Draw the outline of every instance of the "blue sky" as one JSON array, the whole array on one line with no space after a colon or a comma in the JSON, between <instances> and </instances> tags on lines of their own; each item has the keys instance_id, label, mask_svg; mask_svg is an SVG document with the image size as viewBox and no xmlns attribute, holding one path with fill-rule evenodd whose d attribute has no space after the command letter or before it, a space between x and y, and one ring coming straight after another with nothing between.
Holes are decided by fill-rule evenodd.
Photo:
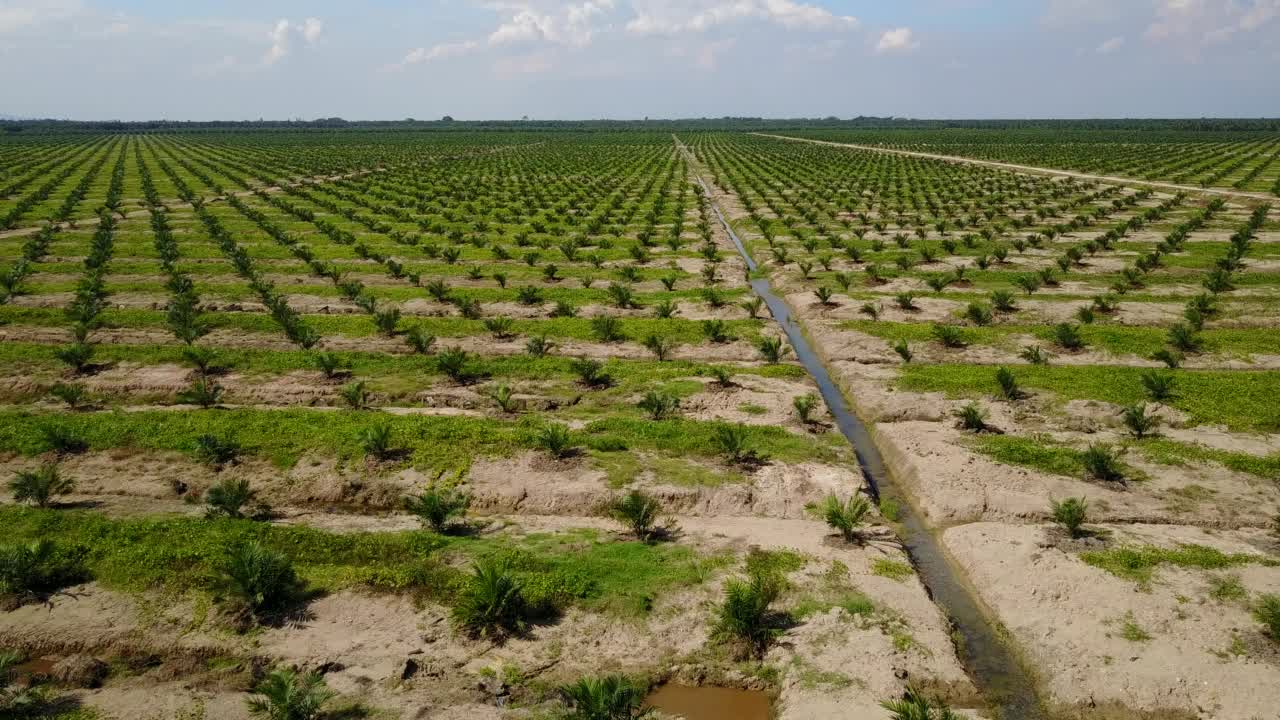
<instances>
[{"instance_id":1,"label":"blue sky","mask_svg":"<svg viewBox=\"0 0 1280 720\"><path fill-rule=\"evenodd\" d=\"M1280 116L1275 77L1280 69L1280 0L428 0L308 1L0 0L0 114L84 119L435 118L448 114L460 119L690 117L736 115L776 117L886 115L936 118Z\"/></svg>"}]
</instances>

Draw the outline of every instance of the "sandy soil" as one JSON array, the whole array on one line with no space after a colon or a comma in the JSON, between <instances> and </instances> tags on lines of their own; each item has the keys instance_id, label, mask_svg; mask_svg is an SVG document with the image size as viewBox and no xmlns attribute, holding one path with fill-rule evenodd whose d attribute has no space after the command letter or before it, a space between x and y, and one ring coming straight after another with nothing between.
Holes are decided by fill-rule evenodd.
<instances>
[{"instance_id":1,"label":"sandy soil","mask_svg":"<svg viewBox=\"0 0 1280 720\"><path fill-rule=\"evenodd\" d=\"M1249 594L1280 591L1280 568L1246 564L1230 571L1201 571L1160 568L1149 591L1083 562L1056 531L1037 525L978 523L947 529L942 538L951 554L1039 672L1050 703L1070 718L1128 718L1144 712L1151 718L1269 718L1280 698L1280 647L1260 633L1244 602L1216 600L1209 593L1209 580L1235 575ZM1114 526L1108 545L1153 545L1168 547L1190 542L1261 557L1276 550L1275 543L1257 532L1221 533L1171 526ZM1125 639L1124 622L1136 624L1150 640Z\"/></svg>"},{"instance_id":2,"label":"sandy soil","mask_svg":"<svg viewBox=\"0 0 1280 720\"><path fill-rule=\"evenodd\" d=\"M607 671L638 671L694 682L705 680L746 685L756 683L702 652L720 579L703 586L658 598L648 619L623 621L575 609L555 623L534 627L528 636L497 646L460 637L451 628L443 609L428 603L420 607L402 598L341 592L312 601L306 622L243 637L214 631L185 600L142 606L137 599L90 584L71 589L44 606L28 606L0 616L0 641L50 659L74 652L102 658L153 656L137 674L109 677L103 688L73 692L86 705L118 718L137 717L139 712L174 712L200 703L217 717L244 718L245 673L200 672L205 657L243 657L260 666L280 664L324 671L330 687L369 706L401 713L401 717L503 717L495 701L508 695L519 703L526 682L553 683ZM973 701L974 692L950 650L946 624L914 576L896 580L874 574L876 559L904 560L902 550L881 541L858 547L831 541L817 521L681 517L682 541L708 552L741 551L747 547L796 549L808 556L806 567L791 576L788 604L837 582L862 592L881 609L872 617L849 617L842 609L819 614L787 632L765 661L782 670L781 718L816 718L834 700L872 712L881 698L899 694L907 682L921 683L961 703ZM594 519L518 517L499 532L554 531L600 523ZM524 680L496 696L484 672L516 668ZM819 672L830 683L856 667L855 682L834 689L813 681ZM890 631L911 637L909 644L894 643ZM313 514L307 521L322 527L329 524ZM181 684L170 679L177 673L188 678Z\"/></svg>"}]
</instances>

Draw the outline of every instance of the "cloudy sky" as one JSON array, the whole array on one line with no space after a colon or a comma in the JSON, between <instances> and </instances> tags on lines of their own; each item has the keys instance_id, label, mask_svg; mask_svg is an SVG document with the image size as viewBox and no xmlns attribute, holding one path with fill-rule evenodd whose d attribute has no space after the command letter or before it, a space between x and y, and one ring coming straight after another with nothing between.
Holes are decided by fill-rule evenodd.
<instances>
[{"instance_id":1,"label":"cloudy sky","mask_svg":"<svg viewBox=\"0 0 1280 720\"><path fill-rule=\"evenodd\" d=\"M0 0L0 114L83 119L437 118L447 113L459 119L688 117L742 115L771 117L889 115L935 118L1280 116L1280 0L366 0L360 3L310 0Z\"/></svg>"}]
</instances>

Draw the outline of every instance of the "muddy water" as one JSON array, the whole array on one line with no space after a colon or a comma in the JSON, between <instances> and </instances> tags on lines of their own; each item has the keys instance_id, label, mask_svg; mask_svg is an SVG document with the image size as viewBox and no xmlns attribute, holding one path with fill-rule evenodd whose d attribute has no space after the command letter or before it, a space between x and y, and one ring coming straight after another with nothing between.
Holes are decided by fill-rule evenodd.
<instances>
[{"instance_id":1,"label":"muddy water","mask_svg":"<svg viewBox=\"0 0 1280 720\"><path fill-rule=\"evenodd\" d=\"M960 657L975 684L1002 720L1035 720L1046 717L1037 695L1033 681L1006 644L1002 642L975 600L965 581L948 561L937 538L922 518L896 490L882 458L867 429L851 411L842 393L794 319L789 306L773 293L767 279L751 280L752 290L761 297L789 340L798 360L813 378L838 427L854 448L861 468L873 495L896 499L901 510L901 539L931 597L948 616L956 631ZM713 199L711 206L750 270L756 270L757 266ZM694 159L685 146L676 139L676 144L692 163ZM706 182L695 174L709 199L712 195Z\"/></svg>"},{"instance_id":2,"label":"muddy water","mask_svg":"<svg viewBox=\"0 0 1280 720\"><path fill-rule=\"evenodd\" d=\"M770 720L771 704L768 694L758 691L711 687L694 687L675 684L666 684L653 691L645 700L646 706L658 710L667 715L693 720Z\"/></svg>"}]
</instances>

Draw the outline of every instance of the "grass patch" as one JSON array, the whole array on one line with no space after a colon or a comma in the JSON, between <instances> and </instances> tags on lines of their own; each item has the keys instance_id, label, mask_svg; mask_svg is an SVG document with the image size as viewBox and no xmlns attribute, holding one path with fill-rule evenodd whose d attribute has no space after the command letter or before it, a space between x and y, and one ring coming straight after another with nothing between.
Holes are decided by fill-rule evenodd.
<instances>
[{"instance_id":1,"label":"grass patch","mask_svg":"<svg viewBox=\"0 0 1280 720\"><path fill-rule=\"evenodd\" d=\"M607 452L591 451L593 466L605 471L610 488L621 488L639 479L646 473L652 473L661 483L692 487L715 487L732 483L739 483L746 480L740 471L698 464L679 457L668 457L628 452Z\"/></svg>"},{"instance_id":2,"label":"grass patch","mask_svg":"<svg viewBox=\"0 0 1280 720\"><path fill-rule=\"evenodd\" d=\"M625 317L621 319L622 333L634 342L653 333L682 344L702 344L705 340L701 322L679 318ZM545 335L551 338L590 341L597 340L589 317L569 318L513 319L513 331L520 336ZM370 337L380 333L370 316L362 314L307 314L302 316L307 324L322 335L338 335L352 337ZM482 320L471 320L460 317L406 317L399 326L403 331L415 326L442 339L488 335ZM201 315L210 329L226 329L280 336L280 327L269 314L249 312L208 312ZM62 308L40 308L0 305L0 323L24 326L64 327L71 324ZM162 311L110 308L100 313L101 328L166 328L166 314ZM758 341L764 320L725 320L728 333L733 338L750 342Z\"/></svg>"},{"instance_id":3,"label":"grass patch","mask_svg":"<svg viewBox=\"0 0 1280 720\"><path fill-rule=\"evenodd\" d=\"M1280 480L1280 454L1261 457L1247 453L1214 449L1192 444L1157 438L1138 443L1136 447L1149 459L1162 464L1183 465L1194 462L1214 462L1234 471L1272 480Z\"/></svg>"},{"instance_id":4,"label":"grass patch","mask_svg":"<svg viewBox=\"0 0 1280 720\"><path fill-rule=\"evenodd\" d=\"M1148 588L1153 578L1156 569L1165 564L1181 568L1211 570L1222 569L1249 564L1258 564L1274 566L1280 563L1264 556L1243 553L1227 554L1213 548L1196 544L1181 544L1172 549L1153 546L1130 546L1082 553L1080 557L1085 563L1106 571L1118 577L1136 582L1140 588Z\"/></svg>"},{"instance_id":5,"label":"grass patch","mask_svg":"<svg viewBox=\"0 0 1280 720\"><path fill-rule=\"evenodd\" d=\"M900 582L905 581L906 579L915 575L915 571L913 567L907 563L881 558L873 562L872 573L875 575L885 577Z\"/></svg>"},{"instance_id":6,"label":"grass patch","mask_svg":"<svg viewBox=\"0 0 1280 720\"><path fill-rule=\"evenodd\" d=\"M244 521L179 518L109 519L89 512L39 510L9 506L0 509L7 542L25 542L41 538L84 549L86 566L98 583L124 591L159 590L180 593L207 589L228 548L253 539L290 557L302 578L314 589L329 591L361 587L383 591L424 593L447 602L467 575L457 568L474 559L499 555L508 558L530 597L626 615L647 612L655 596L673 588L698 584L729 562L728 556L702 556L685 546L611 541L593 530L499 538L455 537L422 532L368 533L330 533L306 527L287 527Z\"/></svg>"},{"instance_id":7,"label":"grass patch","mask_svg":"<svg viewBox=\"0 0 1280 720\"><path fill-rule=\"evenodd\" d=\"M1233 430L1264 432L1280 430L1280 405L1272 399L1280 395L1280 371L1220 371L1180 370L1175 372L1176 384L1171 405L1188 413L1195 424L1222 424ZM1125 405L1147 400L1147 395L1140 378L1146 370L1142 368L1089 366L1059 366L1019 366L1018 379L1021 385L1055 393L1061 400L1092 399ZM897 385L902 389L923 392L942 392L953 397L978 397L997 394L998 390L993 369L986 366L950 364L932 365L910 364L902 367Z\"/></svg>"},{"instance_id":8,"label":"grass patch","mask_svg":"<svg viewBox=\"0 0 1280 720\"><path fill-rule=\"evenodd\" d=\"M293 465L301 455L322 447L345 460L363 456L360 433L374 424L390 427L392 447L407 451L415 467L468 467L472 458L509 456L521 450L538 448L537 436L545 423L534 415L512 421L464 416L393 415L375 412L237 409L181 412L168 411L79 413L16 410L0 412L0 450L35 455L46 451L45 429L54 426L67 430L94 450L121 448L194 452L198 436L209 434L234 440L247 452L271 458L284 468ZM692 455L713 459L720 457L715 438L721 423L678 419L657 422L634 418L609 418L592 422L573 434L575 442L604 453L650 451L683 457ZM748 427L743 430L752 448L782 461L839 460L839 446L829 441L796 435L777 427Z\"/></svg>"}]
</instances>

